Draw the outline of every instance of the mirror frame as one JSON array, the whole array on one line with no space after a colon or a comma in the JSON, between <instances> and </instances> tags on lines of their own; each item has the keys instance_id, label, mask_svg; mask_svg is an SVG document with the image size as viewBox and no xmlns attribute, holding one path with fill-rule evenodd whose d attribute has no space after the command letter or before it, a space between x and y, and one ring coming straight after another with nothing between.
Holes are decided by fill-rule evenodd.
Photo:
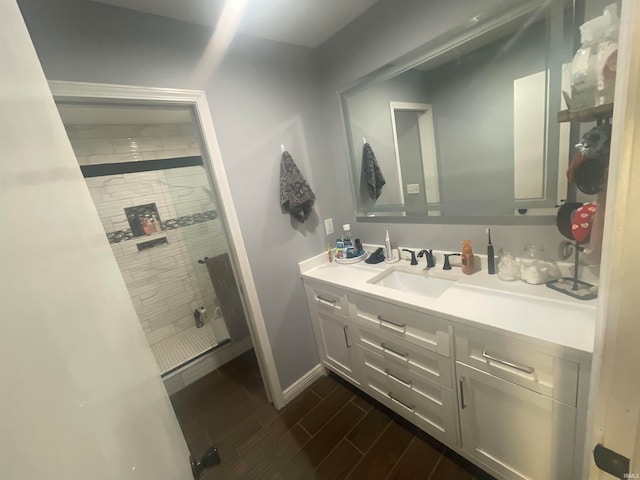
<instances>
[{"instance_id":1,"label":"mirror frame","mask_svg":"<svg viewBox=\"0 0 640 480\"><path fill-rule=\"evenodd\" d=\"M401 56L391 64L386 64L353 82L338 92L348 166L349 177L356 220L366 222L395 223L523 225L553 225L556 220L556 213L527 215L450 216L433 216L407 215L405 205L384 205L368 211L361 208L356 183L358 176L355 166L354 141L349 120L348 105L349 97L366 89L395 77L415 67L438 57L477 38L495 31L513 22L519 22L528 17L536 19L549 15L550 30L562 31L564 18L562 11L567 3L563 0L529 0L517 5L507 1L497 8L481 13ZM546 126L547 143L545 147L546 159L554 147L558 153L560 139L559 128L550 134L548 126L552 122L556 123L556 111L548 106L561 104L561 73L549 70L548 84L559 88L548 88ZM555 164L555 168L546 168L547 179L558 175L559 166ZM559 55L550 50L549 58L550 64L559 59ZM558 199L558 185L554 185L555 195ZM555 210L555 207L540 207L546 210ZM572 125L570 137L576 136ZM568 198L569 191L564 196ZM434 203L434 210L438 209Z\"/></svg>"}]
</instances>

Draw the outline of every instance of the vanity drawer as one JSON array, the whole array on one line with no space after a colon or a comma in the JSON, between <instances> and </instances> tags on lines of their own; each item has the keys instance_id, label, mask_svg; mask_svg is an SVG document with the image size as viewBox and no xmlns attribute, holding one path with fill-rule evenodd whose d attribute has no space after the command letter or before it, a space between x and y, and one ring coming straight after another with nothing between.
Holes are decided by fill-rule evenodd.
<instances>
[{"instance_id":1,"label":"vanity drawer","mask_svg":"<svg viewBox=\"0 0 640 480\"><path fill-rule=\"evenodd\" d=\"M388 366L404 378L416 374L426 378L438 384L452 388L452 372L450 359L416 346L408 342L396 338L381 331L377 331L361 326L357 330L358 334L356 342L362 349L366 358L371 359L382 359L377 365L383 369Z\"/></svg>"},{"instance_id":2,"label":"vanity drawer","mask_svg":"<svg viewBox=\"0 0 640 480\"><path fill-rule=\"evenodd\" d=\"M416 374L412 373L410 378L401 378L393 373L390 367L380 369L379 362L366 360L361 365L364 390L374 398L395 411L434 437L449 444L456 444L454 404L454 398L453 391ZM358 347L361 354L366 350Z\"/></svg>"},{"instance_id":3,"label":"vanity drawer","mask_svg":"<svg viewBox=\"0 0 640 480\"><path fill-rule=\"evenodd\" d=\"M347 299L346 294L340 290L332 287L321 284L311 283L305 281L305 287L308 304L311 309L316 309L325 313L335 314L344 317L348 316Z\"/></svg>"},{"instance_id":4,"label":"vanity drawer","mask_svg":"<svg viewBox=\"0 0 640 480\"><path fill-rule=\"evenodd\" d=\"M577 397L579 364L571 361L560 358L543 351L532 344L516 340L502 335L468 327L454 327L456 360L468 365L572 406L577 405Z\"/></svg>"},{"instance_id":5,"label":"vanity drawer","mask_svg":"<svg viewBox=\"0 0 640 480\"><path fill-rule=\"evenodd\" d=\"M450 338L448 325L438 318L413 310L361 296L348 294L351 317L355 322L367 328L380 330L398 339L403 339L413 344L430 351L435 352L446 357L450 357L449 346Z\"/></svg>"}]
</instances>

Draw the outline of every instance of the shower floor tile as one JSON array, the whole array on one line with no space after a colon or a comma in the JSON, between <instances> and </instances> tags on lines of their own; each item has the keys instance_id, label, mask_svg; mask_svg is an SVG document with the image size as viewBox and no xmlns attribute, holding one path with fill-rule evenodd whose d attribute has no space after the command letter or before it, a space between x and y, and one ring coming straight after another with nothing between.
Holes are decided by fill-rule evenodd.
<instances>
[{"instance_id":1,"label":"shower floor tile","mask_svg":"<svg viewBox=\"0 0 640 480\"><path fill-rule=\"evenodd\" d=\"M200 328L193 326L174 335L151 346L151 348L161 369L161 373L164 374L181 366L209 351L223 342L229 339L229 334L223 321L215 321L206 324Z\"/></svg>"}]
</instances>

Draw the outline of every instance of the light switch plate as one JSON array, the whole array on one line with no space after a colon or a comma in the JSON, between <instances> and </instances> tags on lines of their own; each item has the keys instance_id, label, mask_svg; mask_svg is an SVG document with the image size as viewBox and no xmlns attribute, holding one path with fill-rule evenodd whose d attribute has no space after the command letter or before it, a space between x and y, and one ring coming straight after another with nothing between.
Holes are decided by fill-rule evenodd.
<instances>
[{"instance_id":1,"label":"light switch plate","mask_svg":"<svg viewBox=\"0 0 640 480\"><path fill-rule=\"evenodd\" d=\"M406 184L407 194L419 194L420 192L420 188L419 184Z\"/></svg>"},{"instance_id":2,"label":"light switch plate","mask_svg":"<svg viewBox=\"0 0 640 480\"><path fill-rule=\"evenodd\" d=\"M334 233L334 226L332 217L324 220L325 224L325 227L326 235L330 235Z\"/></svg>"}]
</instances>

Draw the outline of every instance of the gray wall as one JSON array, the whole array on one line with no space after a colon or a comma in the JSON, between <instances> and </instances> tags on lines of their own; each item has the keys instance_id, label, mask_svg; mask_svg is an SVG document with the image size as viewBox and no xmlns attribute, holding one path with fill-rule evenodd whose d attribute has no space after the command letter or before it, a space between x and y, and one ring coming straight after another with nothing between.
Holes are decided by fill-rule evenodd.
<instances>
[{"instance_id":1,"label":"gray wall","mask_svg":"<svg viewBox=\"0 0 640 480\"><path fill-rule=\"evenodd\" d=\"M391 62L395 59L443 33L453 25L458 25L483 11L503 3L498 0L462 0L455 2L440 0L425 2L421 0L381 0L320 47L319 54L325 110L324 114L336 169L346 162L343 134L337 92L353 85L359 78ZM475 225L445 225L396 223L389 226L394 241L404 245L459 251L460 241L467 238L472 239L476 252L482 252L486 243L485 226ZM502 247L518 253L524 243L535 241L543 244L547 252L554 256L559 243L563 238L557 231L555 225L541 226L501 226L493 229L493 242L497 250ZM384 243L384 227L379 223L355 222L353 198L348 195L349 185L347 179L336 179L333 210L338 222L351 222L353 233L364 241Z\"/></svg>"},{"instance_id":2,"label":"gray wall","mask_svg":"<svg viewBox=\"0 0 640 480\"><path fill-rule=\"evenodd\" d=\"M223 62L205 82L194 81L191 76L198 65L211 34L211 29L85 1L41 0L24 0L19 3L47 78L51 80L83 81L165 87L202 89L206 91L235 205L246 245L282 387L286 388L318 363L318 359L296 262L322 251L325 239L318 220L332 214L331 207L322 201L332 195L330 169L321 167L327 163L328 154L322 138L322 117L318 114L319 104L316 64L312 50L238 35ZM318 197L314 216L301 226L280 211L278 191L280 144L285 144Z\"/></svg>"}]
</instances>

